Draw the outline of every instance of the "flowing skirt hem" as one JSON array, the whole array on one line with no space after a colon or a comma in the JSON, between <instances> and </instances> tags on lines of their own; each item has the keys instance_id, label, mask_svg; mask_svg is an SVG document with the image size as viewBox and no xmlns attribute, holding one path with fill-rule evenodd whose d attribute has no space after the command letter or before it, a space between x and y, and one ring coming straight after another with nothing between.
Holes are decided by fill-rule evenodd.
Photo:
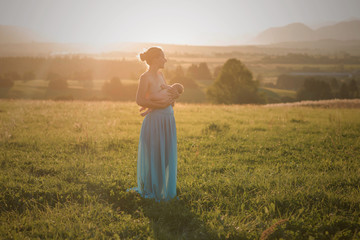
<instances>
[{"instance_id":1,"label":"flowing skirt hem","mask_svg":"<svg viewBox=\"0 0 360 240\"><path fill-rule=\"evenodd\" d=\"M174 199L175 200L179 200L179 197L177 196L172 197L174 198L162 199L157 199L155 195L156 194L150 193L142 193L140 189L137 187L132 187L134 188L127 189L126 192L130 192L133 191L137 193L142 197L146 199L153 199L157 202L159 203L162 202L166 202L170 201Z\"/></svg>"}]
</instances>

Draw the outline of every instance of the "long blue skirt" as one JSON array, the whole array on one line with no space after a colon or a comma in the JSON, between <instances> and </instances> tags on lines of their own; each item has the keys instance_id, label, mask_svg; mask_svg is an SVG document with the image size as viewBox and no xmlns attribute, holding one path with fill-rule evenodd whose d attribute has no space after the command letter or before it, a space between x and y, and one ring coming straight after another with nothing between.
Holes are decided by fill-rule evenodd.
<instances>
[{"instance_id":1,"label":"long blue skirt","mask_svg":"<svg viewBox=\"0 0 360 240\"><path fill-rule=\"evenodd\" d=\"M137 187L131 189L136 191L146 198L153 198L158 201L168 201L177 196L176 195L177 167L177 140L176 127L174 113L172 106L168 106L167 108L161 109L155 109L145 116L142 124L139 141L137 165Z\"/></svg>"}]
</instances>

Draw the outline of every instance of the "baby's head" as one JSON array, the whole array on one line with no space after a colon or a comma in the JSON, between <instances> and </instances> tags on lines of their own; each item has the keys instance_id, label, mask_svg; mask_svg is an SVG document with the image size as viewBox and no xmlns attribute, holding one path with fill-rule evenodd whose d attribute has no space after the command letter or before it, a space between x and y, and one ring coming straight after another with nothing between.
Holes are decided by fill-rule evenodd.
<instances>
[{"instance_id":1,"label":"baby's head","mask_svg":"<svg viewBox=\"0 0 360 240\"><path fill-rule=\"evenodd\" d=\"M179 94L182 94L184 92L184 88L182 84L178 83L174 83L174 84L170 86L174 88L175 88Z\"/></svg>"}]
</instances>

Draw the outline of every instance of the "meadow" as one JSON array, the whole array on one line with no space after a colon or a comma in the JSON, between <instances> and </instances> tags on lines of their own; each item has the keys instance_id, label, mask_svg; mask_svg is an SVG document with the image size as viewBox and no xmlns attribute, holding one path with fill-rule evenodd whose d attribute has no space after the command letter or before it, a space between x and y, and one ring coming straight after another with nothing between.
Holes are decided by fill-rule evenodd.
<instances>
[{"instance_id":1,"label":"meadow","mask_svg":"<svg viewBox=\"0 0 360 240\"><path fill-rule=\"evenodd\" d=\"M136 169L137 147L142 119L134 102L82 101L0 100L0 239L260 239L360 239L360 110L344 108L323 108L280 106L178 104L174 107L178 136L178 163L177 186L178 199L168 202L157 203L126 190L136 185Z\"/></svg>"}]
</instances>

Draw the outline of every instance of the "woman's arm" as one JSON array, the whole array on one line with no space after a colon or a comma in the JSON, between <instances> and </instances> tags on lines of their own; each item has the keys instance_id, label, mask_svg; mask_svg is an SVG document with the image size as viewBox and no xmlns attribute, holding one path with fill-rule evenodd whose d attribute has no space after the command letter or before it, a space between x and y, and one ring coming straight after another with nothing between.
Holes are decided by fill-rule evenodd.
<instances>
[{"instance_id":1,"label":"woman's arm","mask_svg":"<svg viewBox=\"0 0 360 240\"><path fill-rule=\"evenodd\" d=\"M165 99L163 99L159 101L150 100L145 97L150 84L149 79L143 75L142 75L140 79L136 96L136 103L141 106L148 108L164 108L172 104L174 100L169 97Z\"/></svg>"}]
</instances>

